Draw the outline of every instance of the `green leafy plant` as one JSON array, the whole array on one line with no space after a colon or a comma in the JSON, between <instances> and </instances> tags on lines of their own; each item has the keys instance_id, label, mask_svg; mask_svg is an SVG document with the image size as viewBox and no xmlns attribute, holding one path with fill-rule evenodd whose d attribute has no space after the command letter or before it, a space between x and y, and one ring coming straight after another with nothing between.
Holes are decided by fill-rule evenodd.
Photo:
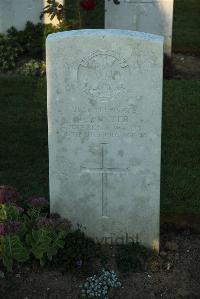
<instances>
[{"instance_id":1,"label":"green leafy plant","mask_svg":"<svg viewBox=\"0 0 200 299\"><path fill-rule=\"evenodd\" d=\"M14 39L20 45L23 50L23 56L24 56L36 59L40 59L44 57L45 51L45 37L46 39L45 32L45 27L42 23L34 24L30 22L27 22L25 27L24 30L17 30L16 28L12 27L9 29L7 35L9 39Z\"/></svg>"},{"instance_id":2,"label":"green leafy plant","mask_svg":"<svg viewBox=\"0 0 200 299\"><path fill-rule=\"evenodd\" d=\"M20 215L23 210L17 206L10 204L1 204L0 207L0 258L2 259L3 263L7 270L7 271L11 271L13 266L14 261L21 262L26 262L29 258L29 253L27 249L23 244L24 236L24 224L20 220Z\"/></svg>"},{"instance_id":3,"label":"green leafy plant","mask_svg":"<svg viewBox=\"0 0 200 299\"><path fill-rule=\"evenodd\" d=\"M65 13L65 9L63 5L57 1L55 0L47 0L47 4L44 8L42 14L41 12L40 18L42 19L45 14L48 14L50 16L50 20L53 20L56 16L58 20L60 22L62 22L64 19Z\"/></svg>"},{"instance_id":4,"label":"green leafy plant","mask_svg":"<svg viewBox=\"0 0 200 299\"><path fill-rule=\"evenodd\" d=\"M0 35L0 72L5 72L9 70L9 69L13 69L16 67L18 59L20 55L23 51L22 48L18 42L14 39L12 39L5 35L1 34Z\"/></svg>"},{"instance_id":5,"label":"green leafy plant","mask_svg":"<svg viewBox=\"0 0 200 299\"><path fill-rule=\"evenodd\" d=\"M28 249L24 246L22 241L19 236L15 233L10 233L4 236L0 236L0 255L4 265L6 267L7 271L11 271L13 266L13 262L16 261L21 263L27 261L29 258L29 253Z\"/></svg>"},{"instance_id":6,"label":"green leafy plant","mask_svg":"<svg viewBox=\"0 0 200 299\"><path fill-rule=\"evenodd\" d=\"M57 252L59 248L63 248L64 244L64 240L63 239L65 235L64 231L57 234L54 230L43 228L44 229L32 230L26 237L27 244L31 246L31 251L35 257L35 258L39 260L41 265L44 265L46 256L49 260L52 260L52 257L57 254Z\"/></svg>"},{"instance_id":7,"label":"green leafy plant","mask_svg":"<svg viewBox=\"0 0 200 299\"><path fill-rule=\"evenodd\" d=\"M45 64L42 60L45 56L45 47L46 37L50 34L56 32L68 30L70 27L64 24L59 24L58 26L54 26L51 24L46 25L41 23L35 24L28 22L23 30L17 30L16 28L12 27L8 30L7 34L0 34L0 72L6 72L17 69L17 72L23 75L27 76L32 75L36 76L45 74Z\"/></svg>"},{"instance_id":8,"label":"green leafy plant","mask_svg":"<svg viewBox=\"0 0 200 299\"><path fill-rule=\"evenodd\" d=\"M57 214L53 214L49 217L44 213L43 213L48 206L48 203L46 199L41 197L34 197L29 200L28 205L28 209L26 218L26 225L29 229L26 236L26 243L34 257L39 260L41 265L44 265L46 260L52 260L52 257L57 254L58 249L63 248L65 243L64 240L66 236L69 232L71 227L71 223L67 220L61 217Z\"/></svg>"},{"instance_id":9,"label":"green leafy plant","mask_svg":"<svg viewBox=\"0 0 200 299\"><path fill-rule=\"evenodd\" d=\"M11 192L3 192L9 189L4 187L5 188L0 188L0 245L0 258L8 271L12 271L14 262L18 262L22 263L28 261L32 255L37 260L39 260L41 265L44 265L47 260L52 260L52 257L56 255L59 249L63 248L65 243L65 237L69 232L72 224L66 219L62 218L58 215L54 214L47 216L49 205L48 201L42 197L35 197L31 198L24 203L24 208L17 205L14 197L12 202L12 196Z\"/></svg>"},{"instance_id":10,"label":"green leafy plant","mask_svg":"<svg viewBox=\"0 0 200 299\"><path fill-rule=\"evenodd\" d=\"M52 219L43 217L45 218L39 218L37 222L37 228L33 228L30 233L27 234L26 238L26 242L29 248L30 248L30 252L34 255L35 258L39 260L41 265L44 265L47 259L51 261L53 257L57 254L58 250L59 249L64 247L65 242L64 240L67 234L70 227L69 223L68 229L60 220L59 224L54 221L52 221Z\"/></svg>"},{"instance_id":11,"label":"green leafy plant","mask_svg":"<svg viewBox=\"0 0 200 299\"><path fill-rule=\"evenodd\" d=\"M17 73L18 73L25 76L41 76L45 75L46 71L45 61L38 61L33 59L25 63L20 67L17 69Z\"/></svg>"}]
</instances>

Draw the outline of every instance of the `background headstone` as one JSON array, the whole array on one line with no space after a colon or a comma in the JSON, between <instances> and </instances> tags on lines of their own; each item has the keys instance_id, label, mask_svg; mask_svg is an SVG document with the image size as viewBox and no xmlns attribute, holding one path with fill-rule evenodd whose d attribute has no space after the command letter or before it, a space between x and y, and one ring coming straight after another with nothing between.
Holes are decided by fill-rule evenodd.
<instances>
[{"instance_id":1,"label":"background headstone","mask_svg":"<svg viewBox=\"0 0 200 299\"><path fill-rule=\"evenodd\" d=\"M119 5L115 5L112 1L105 1L105 28L126 29L156 34L161 35L165 37L164 48L164 52L169 56L171 56L172 42L172 35L173 13L173 6L174 0L121 0Z\"/></svg>"},{"instance_id":2,"label":"background headstone","mask_svg":"<svg viewBox=\"0 0 200 299\"><path fill-rule=\"evenodd\" d=\"M163 37L130 31L112 30L81 30L48 35L47 41L47 74L48 108L49 154L50 195L51 211L56 212L85 227L88 235L102 242L116 243L137 240L150 247L158 248L159 240L160 184L161 121L162 88Z\"/></svg>"},{"instance_id":3,"label":"background headstone","mask_svg":"<svg viewBox=\"0 0 200 299\"><path fill-rule=\"evenodd\" d=\"M46 14L42 20L40 20L40 16L43 9L47 4L47 0L0 0L0 32L5 32L12 26L19 30L23 30L25 26L25 24L29 21L35 24L39 22L44 22L45 24L52 23L53 25L57 25L58 21L56 17L51 21L47 14ZM59 0L59 3L63 4L65 0Z\"/></svg>"}]
</instances>

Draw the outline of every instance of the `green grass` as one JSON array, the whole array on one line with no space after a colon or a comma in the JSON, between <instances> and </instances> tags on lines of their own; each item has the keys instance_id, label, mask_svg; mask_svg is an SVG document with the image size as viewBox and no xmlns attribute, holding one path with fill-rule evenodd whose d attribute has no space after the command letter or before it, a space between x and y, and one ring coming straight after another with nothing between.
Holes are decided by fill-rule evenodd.
<instances>
[{"instance_id":1,"label":"green grass","mask_svg":"<svg viewBox=\"0 0 200 299\"><path fill-rule=\"evenodd\" d=\"M12 76L0 76L0 100L1 104L0 117L1 138L0 149L0 184L7 184L15 186L23 195L28 196L34 195L43 196L48 196L48 157L46 105L46 84L45 79L37 78L27 78ZM163 119L162 156L162 175L161 198L161 213L163 216L184 215L193 215L200 214L200 185L199 183L200 171L199 167L200 163L200 116L199 118L200 104L199 98L200 90L200 82L196 81L165 81L164 88Z\"/></svg>"},{"instance_id":2,"label":"green grass","mask_svg":"<svg viewBox=\"0 0 200 299\"><path fill-rule=\"evenodd\" d=\"M46 84L44 79L29 79L21 77L12 77L0 77L0 100L1 104L0 115L1 140L0 145L0 184L10 184L16 186L19 191L26 195L44 195L48 196L48 158L46 106Z\"/></svg>"},{"instance_id":3,"label":"green grass","mask_svg":"<svg viewBox=\"0 0 200 299\"><path fill-rule=\"evenodd\" d=\"M174 13L173 36L173 50L175 51L195 53L200 55L200 0L175 0L174 5Z\"/></svg>"},{"instance_id":4,"label":"green grass","mask_svg":"<svg viewBox=\"0 0 200 299\"><path fill-rule=\"evenodd\" d=\"M164 87L163 120L162 156L162 174L161 197L161 210L163 215L178 215L185 214L189 215L200 214L200 183L199 185L200 170L199 166L200 164L200 112L200 103L199 99L200 89L200 81L166 81Z\"/></svg>"}]
</instances>

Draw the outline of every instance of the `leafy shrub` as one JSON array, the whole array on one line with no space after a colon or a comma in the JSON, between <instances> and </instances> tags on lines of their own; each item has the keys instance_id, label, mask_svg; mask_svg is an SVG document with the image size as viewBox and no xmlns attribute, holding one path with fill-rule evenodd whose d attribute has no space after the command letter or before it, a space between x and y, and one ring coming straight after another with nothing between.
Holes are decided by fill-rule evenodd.
<instances>
[{"instance_id":1,"label":"leafy shrub","mask_svg":"<svg viewBox=\"0 0 200 299\"><path fill-rule=\"evenodd\" d=\"M5 35L1 34L0 37L0 70L1 72L5 72L16 67L17 62L20 55L23 51L21 46L17 41L16 39L12 39Z\"/></svg>"},{"instance_id":2,"label":"leafy shrub","mask_svg":"<svg viewBox=\"0 0 200 299\"><path fill-rule=\"evenodd\" d=\"M36 24L30 23L32 22L27 22L24 30L22 30L18 31L16 28L12 27L8 30L8 34L7 35L9 39L14 39L20 45L23 50L23 55L30 58L37 59L43 59L45 56L45 47L46 37L50 34L56 32L68 30L69 28L67 25L61 24L57 26L53 26L52 24L47 24L47 25L40 23Z\"/></svg>"},{"instance_id":3,"label":"leafy shrub","mask_svg":"<svg viewBox=\"0 0 200 299\"><path fill-rule=\"evenodd\" d=\"M20 67L17 69L17 73L18 73L25 76L41 76L45 75L46 71L46 66L44 61L40 61L34 60L33 59L25 63Z\"/></svg>"},{"instance_id":4,"label":"leafy shrub","mask_svg":"<svg viewBox=\"0 0 200 299\"><path fill-rule=\"evenodd\" d=\"M31 253L33 254L35 258L39 260L41 265L44 265L47 259L51 261L52 257L56 255L59 248L63 248L64 246L64 239L67 233L67 230L60 228L62 227L58 227L50 226L54 224L45 224L45 222L42 224L38 225L38 227L34 229L30 230L32 231L26 235L26 241L30 248ZM45 220L47 222L48 222L46 218Z\"/></svg>"},{"instance_id":5,"label":"leafy shrub","mask_svg":"<svg viewBox=\"0 0 200 299\"><path fill-rule=\"evenodd\" d=\"M1 252L0 250L2 260L4 265L7 269L7 271L11 271L13 266L13 262L14 260L18 262L24 262L28 260L29 258L29 253L26 247L24 246L22 241L19 236L14 233L8 233L8 234L0 238L0 242Z\"/></svg>"},{"instance_id":6,"label":"leafy shrub","mask_svg":"<svg viewBox=\"0 0 200 299\"><path fill-rule=\"evenodd\" d=\"M119 246L118 249L116 256L116 261L118 268L121 272L134 272L144 270L145 266L145 262L146 262L148 258L156 254L153 250L147 248L141 245L137 242L133 242L129 244L124 244Z\"/></svg>"},{"instance_id":7,"label":"leafy shrub","mask_svg":"<svg viewBox=\"0 0 200 299\"><path fill-rule=\"evenodd\" d=\"M40 60L44 59L45 55L45 44L47 35L56 32L68 30L70 26L63 24L56 26L50 24L46 25L41 23L35 25L28 21L24 30L19 31L13 27L8 30L7 34L0 34L0 72L6 72L15 69L20 61L29 58L33 59L19 68L19 73L22 73L24 75L43 75L45 72L45 66L43 62L39 62L34 59Z\"/></svg>"},{"instance_id":8,"label":"leafy shrub","mask_svg":"<svg viewBox=\"0 0 200 299\"><path fill-rule=\"evenodd\" d=\"M44 29L44 25L40 23L39 23L35 25L31 22L27 22L25 29L23 30L18 31L16 28L12 27L6 32L8 32L7 36L11 39L15 39L22 48L23 50L23 54L29 57L34 58L41 58L44 54L44 33L43 35Z\"/></svg>"},{"instance_id":9,"label":"leafy shrub","mask_svg":"<svg viewBox=\"0 0 200 299\"><path fill-rule=\"evenodd\" d=\"M56 16L59 21L60 22L64 20L65 13L65 9L64 6L57 1L55 0L47 0L47 4L44 8L42 14L41 12L40 18L42 19L45 14L51 15L50 16L50 20L53 20Z\"/></svg>"},{"instance_id":10,"label":"leafy shrub","mask_svg":"<svg viewBox=\"0 0 200 299\"><path fill-rule=\"evenodd\" d=\"M52 257L56 255L58 250L59 249L64 247L65 242L64 240L71 227L71 223L66 219L62 218L57 214L51 215L48 217L44 214L42 214L42 210L48 206L48 203L46 199L41 197L34 197L29 200L29 208L25 219L26 225L29 229L26 235L26 243L30 250L30 254L31 252L37 260L39 260L41 265L44 265L47 260L52 260Z\"/></svg>"},{"instance_id":11,"label":"leafy shrub","mask_svg":"<svg viewBox=\"0 0 200 299\"><path fill-rule=\"evenodd\" d=\"M21 220L21 214L23 210L14 205L10 204L1 204L0 209L0 257L2 260L4 265L8 271L12 270L14 260L15 261L20 262L26 262L29 258L29 254L28 250L24 245L24 226Z\"/></svg>"},{"instance_id":12,"label":"leafy shrub","mask_svg":"<svg viewBox=\"0 0 200 299\"><path fill-rule=\"evenodd\" d=\"M53 256L55 256L60 248L63 248L65 243L65 238L71 227L71 223L66 219L62 218L58 215L55 217L51 215L49 218L45 217L40 217L36 218L36 220L32 229L26 236L26 241L29 246L31 251L35 258L39 260L41 265L44 265L47 259L51 261Z\"/></svg>"},{"instance_id":13,"label":"leafy shrub","mask_svg":"<svg viewBox=\"0 0 200 299\"><path fill-rule=\"evenodd\" d=\"M108 298L108 293L111 288L120 288L121 284L118 280L116 273L113 271L105 270L103 269L100 274L99 276L95 275L90 277L86 279L86 281L80 285L81 291L81 295L82 297L91 298L97 298L104 299Z\"/></svg>"},{"instance_id":14,"label":"leafy shrub","mask_svg":"<svg viewBox=\"0 0 200 299\"><path fill-rule=\"evenodd\" d=\"M11 186L2 185L1 187L0 185L0 204L2 204L10 201L12 202L18 200L19 200L20 196L20 195L17 191L16 189Z\"/></svg>"},{"instance_id":15,"label":"leafy shrub","mask_svg":"<svg viewBox=\"0 0 200 299\"><path fill-rule=\"evenodd\" d=\"M24 208L17 206L15 197L13 202L10 197L11 193L9 193L7 197L3 197L3 203L0 204L0 258L8 271L12 271L12 269L14 262L25 262L32 256L37 260L39 260L42 266L48 260L52 260L52 257L57 254L58 249L63 248L65 243L65 237L69 232L72 224L66 219L62 218L56 214L47 217L48 202L45 198L39 197L33 197L25 202ZM4 190L1 186L0 190Z\"/></svg>"}]
</instances>

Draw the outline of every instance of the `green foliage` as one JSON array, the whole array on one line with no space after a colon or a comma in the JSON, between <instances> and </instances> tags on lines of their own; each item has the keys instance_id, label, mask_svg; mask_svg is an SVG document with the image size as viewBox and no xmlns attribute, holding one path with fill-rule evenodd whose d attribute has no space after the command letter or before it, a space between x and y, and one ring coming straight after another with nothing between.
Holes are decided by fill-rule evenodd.
<instances>
[{"instance_id":1,"label":"green foliage","mask_svg":"<svg viewBox=\"0 0 200 299\"><path fill-rule=\"evenodd\" d=\"M52 21L55 17L58 19L59 23L59 27L63 26L67 27L67 31L69 29L81 29L82 25L82 18L80 6L80 2L79 0L67 1L64 6L57 1L55 0L49 0L47 1L48 5L44 7L43 12L42 12L40 17L43 18L46 13L50 18Z\"/></svg>"},{"instance_id":2,"label":"green foliage","mask_svg":"<svg viewBox=\"0 0 200 299\"><path fill-rule=\"evenodd\" d=\"M19 68L17 69L17 73L18 73L24 76L41 76L45 75L46 71L46 69L45 62L41 61L33 60L33 59L25 63Z\"/></svg>"},{"instance_id":3,"label":"green foliage","mask_svg":"<svg viewBox=\"0 0 200 299\"><path fill-rule=\"evenodd\" d=\"M18 220L20 215L20 213L14 205L0 204L0 221L2 222L8 220Z\"/></svg>"},{"instance_id":4,"label":"green foliage","mask_svg":"<svg viewBox=\"0 0 200 299\"><path fill-rule=\"evenodd\" d=\"M13 261L21 262L26 262L29 258L29 253L28 249L24 246L23 242L24 232L24 225L20 221L20 212L17 207L11 204L0 204L0 224L1 228L0 237L0 260L1 258L5 267L6 267L7 271L11 271L13 266Z\"/></svg>"},{"instance_id":5,"label":"green foliage","mask_svg":"<svg viewBox=\"0 0 200 299\"><path fill-rule=\"evenodd\" d=\"M64 23L60 23L59 25L55 26L54 26L51 24L42 25L44 26L44 32L45 42L46 40L46 36L47 38L48 34L50 34L58 32L66 31L70 29L71 29L70 26Z\"/></svg>"},{"instance_id":6,"label":"green foliage","mask_svg":"<svg viewBox=\"0 0 200 299\"><path fill-rule=\"evenodd\" d=\"M42 13L41 14L40 18L43 18L44 15L47 14L50 16L50 20L52 20L56 17L60 22L64 20L65 12L64 6L57 1L55 0L47 0L47 4L44 8Z\"/></svg>"},{"instance_id":7,"label":"green foliage","mask_svg":"<svg viewBox=\"0 0 200 299\"><path fill-rule=\"evenodd\" d=\"M44 265L46 260L47 259L51 261L53 256L57 254L58 249L63 248L64 246L64 237L66 236L66 232L64 230L58 231L54 228L44 227L43 228L33 229L32 230L26 237L26 242L30 248L30 250L34 256L35 258L39 260L41 265Z\"/></svg>"},{"instance_id":8,"label":"green foliage","mask_svg":"<svg viewBox=\"0 0 200 299\"><path fill-rule=\"evenodd\" d=\"M137 242L133 242L129 244L120 245L117 252L116 257L116 262L119 270L126 273L130 272L134 272L144 270L145 263L147 259L153 255L155 255L155 252L141 245Z\"/></svg>"},{"instance_id":9,"label":"green foliage","mask_svg":"<svg viewBox=\"0 0 200 299\"><path fill-rule=\"evenodd\" d=\"M68 30L69 28L70 27L64 24L59 24L58 26L54 26L51 24L41 24L43 23L34 24L30 22L27 22L25 27L24 30L17 30L16 28L12 27L7 31L7 37L10 39L14 40L20 45L23 50L23 55L30 58L35 59L43 59L45 56L45 46L46 38L49 34L61 31Z\"/></svg>"},{"instance_id":10,"label":"green foliage","mask_svg":"<svg viewBox=\"0 0 200 299\"><path fill-rule=\"evenodd\" d=\"M7 202L4 204L0 204L0 258L8 271L12 271L12 269L14 262L25 262L32 256L37 260L39 260L41 265L44 265L47 260L52 260L52 257L56 255L59 249L63 248L65 243L65 238L70 229L71 223L65 219L60 217L56 213L54 217L48 217L43 212L47 207L48 201L45 199L40 197L38 198L33 198L26 203L27 211L11 202Z\"/></svg>"},{"instance_id":11,"label":"green foliage","mask_svg":"<svg viewBox=\"0 0 200 299\"><path fill-rule=\"evenodd\" d=\"M30 22L27 22L25 29L19 31L13 27L9 29L6 35L0 34L0 72L6 72L12 70L16 68L18 64L22 64L19 68L18 72L23 75L40 75L45 74L45 63L38 61L45 58L45 47L46 37L50 34L56 32L65 31L69 29L69 25L62 23L61 22L58 26L54 26L51 24L46 25L41 23L36 24L36 25ZM27 64L26 59L30 60Z\"/></svg>"},{"instance_id":12,"label":"green foliage","mask_svg":"<svg viewBox=\"0 0 200 299\"><path fill-rule=\"evenodd\" d=\"M15 261L22 263L23 262L27 261L29 258L29 252L27 248L24 245L22 241L18 235L14 234L9 234L5 236L0 236L0 258L2 259L3 263L7 270L8 271L12 271L13 263Z\"/></svg>"},{"instance_id":13,"label":"green foliage","mask_svg":"<svg viewBox=\"0 0 200 299\"><path fill-rule=\"evenodd\" d=\"M27 23L24 30L21 30L19 32L16 28L12 27L9 29L7 35L9 39L14 39L20 45L23 50L23 55L30 58L37 59L41 59L44 57L45 53L45 41L46 37L45 30L46 25L42 24L43 23L34 24L30 22L27 22ZM55 30L54 26L51 25L47 27L49 31L53 31Z\"/></svg>"},{"instance_id":14,"label":"green foliage","mask_svg":"<svg viewBox=\"0 0 200 299\"><path fill-rule=\"evenodd\" d=\"M1 34L0 35L0 72L5 72L16 67L17 61L20 55L23 52L22 49L21 45L18 43L16 39L13 39L8 36Z\"/></svg>"},{"instance_id":15,"label":"green foliage","mask_svg":"<svg viewBox=\"0 0 200 299\"><path fill-rule=\"evenodd\" d=\"M0 259L2 259L3 263L7 270L7 271L11 271L13 266L14 261L20 262L24 262L28 260L29 256L29 252L23 243L24 231L24 225L20 221L20 212L16 207L11 204L0 204L0 224L1 228L0 233Z\"/></svg>"}]
</instances>

